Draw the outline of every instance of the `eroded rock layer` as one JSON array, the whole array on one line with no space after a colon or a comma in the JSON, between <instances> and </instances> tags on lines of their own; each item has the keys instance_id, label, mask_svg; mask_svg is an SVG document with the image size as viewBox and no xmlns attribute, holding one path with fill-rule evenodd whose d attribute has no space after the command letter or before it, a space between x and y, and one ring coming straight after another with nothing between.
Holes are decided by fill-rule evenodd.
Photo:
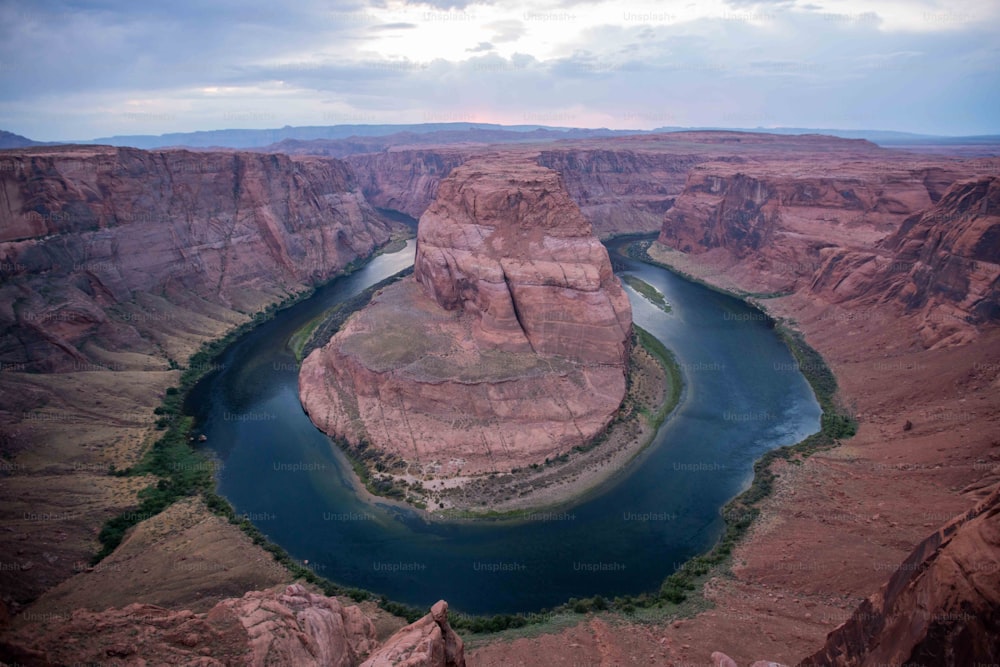
<instances>
[{"instance_id":1,"label":"eroded rock layer","mask_svg":"<svg viewBox=\"0 0 1000 667\"><path fill-rule=\"evenodd\" d=\"M419 473L444 476L502 470L542 461L588 441L608 424L624 396L631 311L626 294L613 274L607 253L566 193L556 173L524 160L473 161L455 170L441 185L436 200L420 220L415 276L383 290L370 305L354 316L326 346L313 352L302 364L299 392L308 414L320 428L355 445L365 442L419 466Z\"/></svg>"},{"instance_id":2,"label":"eroded rock layer","mask_svg":"<svg viewBox=\"0 0 1000 667\"><path fill-rule=\"evenodd\" d=\"M329 278L388 239L388 229L361 194L348 167L339 161L244 153L202 153L85 147L58 147L4 153L0 189L0 363L24 370L81 370L93 365L132 368L126 352L155 356L168 331L196 329L199 318L225 318L225 311L252 312L283 296Z\"/></svg>"},{"instance_id":3,"label":"eroded rock layer","mask_svg":"<svg viewBox=\"0 0 1000 667\"><path fill-rule=\"evenodd\" d=\"M1000 322L1000 178L987 177L958 182L931 208L906 219L899 229L872 252L853 252L842 249L827 251L823 265L810 286L810 290L836 303L862 309L880 303L895 306L913 318L926 345L955 344L976 338L976 325Z\"/></svg>"}]
</instances>

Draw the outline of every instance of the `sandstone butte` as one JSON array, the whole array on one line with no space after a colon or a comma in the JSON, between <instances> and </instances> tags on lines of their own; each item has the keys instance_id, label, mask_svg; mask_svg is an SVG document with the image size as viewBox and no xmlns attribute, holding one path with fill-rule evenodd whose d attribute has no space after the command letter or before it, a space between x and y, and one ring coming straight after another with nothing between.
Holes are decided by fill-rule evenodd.
<instances>
[{"instance_id":1,"label":"sandstone butte","mask_svg":"<svg viewBox=\"0 0 1000 667\"><path fill-rule=\"evenodd\" d=\"M469 161L440 183L436 198L419 221L414 276L387 288L350 319L325 347L315 350L302 364L299 387L302 403L317 427L356 446L364 441L411 464L411 473L441 477L502 471L541 462L586 442L607 427L625 395L631 311L628 298L613 272L607 252L562 185L558 173L528 161L496 158Z\"/></svg>"}]
</instances>

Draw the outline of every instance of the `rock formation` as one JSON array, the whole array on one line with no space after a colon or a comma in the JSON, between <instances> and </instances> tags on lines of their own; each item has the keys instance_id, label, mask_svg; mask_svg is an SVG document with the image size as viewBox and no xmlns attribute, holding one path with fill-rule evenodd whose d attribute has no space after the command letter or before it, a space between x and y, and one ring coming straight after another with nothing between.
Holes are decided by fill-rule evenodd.
<instances>
[{"instance_id":1,"label":"rock formation","mask_svg":"<svg viewBox=\"0 0 1000 667\"><path fill-rule=\"evenodd\" d=\"M742 164L806 158L815 163L820 155L824 159L889 160L882 149L866 141L841 139L825 136L794 136L725 132L676 132L663 134L627 136L610 139L582 139L541 142L520 147L505 146L445 145L418 148L401 146L380 152L348 156L347 160L357 172L366 197L377 206L398 209L414 217L420 217L433 200L438 185L454 167L467 160L502 151L509 155L520 155L559 172L570 195L599 236L659 231L664 213L683 190L688 173L696 165L707 162ZM293 149L300 153L329 154L323 142L302 142Z\"/></svg>"},{"instance_id":2,"label":"rock formation","mask_svg":"<svg viewBox=\"0 0 1000 667\"><path fill-rule=\"evenodd\" d=\"M811 290L831 301L861 308L879 303L894 305L914 320L926 346L955 344L975 338L977 325L1000 321L1000 178L988 177L956 183L932 208L909 217L893 235L884 240L874 252L853 252L842 249L831 249L823 254L825 260L810 286Z\"/></svg>"},{"instance_id":3,"label":"rock formation","mask_svg":"<svg viewBox=\"0 0 1000 667\"><path fill-rule=\"evenodd\" d=\"M537 160L540 165L554 169L560 173L569 193L600 236L659 231L664 213L672 206L675 197L682 191L688 170L706 158L689 152L656 152L642 149L641 144L628 149L596 148L582 147L576 150L560 149L548 149L540 152Z\"/></svg>"},{"instance_id":4,"label":"rock formation","mask_svg":"<svg viewBox=\"0 0 1000 667\"><path fill-rule=\"evenodd\" d=\"M197 664L207 667L237 664L254 665L293 665L305 667L342 667L400 665L411 667L465 667L463 643L448 624L446 602L438 602L428 615L391 636L380 648L374 625L358 606L344 606L337 599L309 592L300 584L263 591L252 591L240 598L224 599L206 613L175 611L143 603L103 611L77 610L58 623L35 623L23 625L0 641L0 658L26 664L104 664L110 661L123 664Z\"/></svg>"},{"instance_id":5,"label":"rock formation","mask_svg":"<svg viewBox=\"0 0 1000 667\"><path fill-rule=\"evenodd\" d=\"M439 476L507 470L553 457L587 441L606 427L624 396L631 311L626 294L614 276L606 250L593 235L590 226L563 189L556 173L525 160L498 159L466 163L441 184L438 197L420 220L415 276L383 290L365 309L354 315L326 346L313 352L301 365L300 393L304 407L322 431L344 437L353 447L366 443L421 467L421 473Z\"/></svg>"},{"instance_id":6,"label":"rock formation","mask_svg":"<svg viewBox=\"0 0 1000 667\"><path fill-rule=\"evenodd\" d=\"M370 658L363 663L361 667L465 667L463 640L450 628L447 618L448 606L446 602L440 601L431 608L431 613L397 632Z\"/></svg>"},{"instance_id":7,"label":"rock formation","mask_svg":"<svg viewBox=\"0 0 1000 667\"><path fill-rule=\"evenodd\" d=\"M830 633L824 648L801 662L802 667L882 665L933 665L943 667L997 663L1000 659L1000 491L996 491L975 508L949 522L919 544L880 590L861 604L848 621Z\"/></svg>"},{"instance_id":8,"label":"rock formation","mask_svg":"<svg viewBox=\"0 0 1000 667\"><path fill-rule=\"evenodd\" d=\"M690 172L684 191L665 217L658 242L684 252L698 254L724 249L736 261L751 265L756 273L767 275L774 290L792 290L804 285L820 265L823 248L870 246L896 229L905 217L929 207L942 195L944 185L957 177L936 169L909 169L901 166L855 163L817 165L793 160L774 164L740 165L712 163L699 165Z\"/></svg>"},{"instance_id":9,"label":"rock formation","mask_svg":"<svg viewBox=\"0 0 1000 667\"><path fill-rule=\"evenodd\" d=\"M348 167L339 161L239 153L151 152L100 147L57 147L5 152L2 159L13 168L0 170L0 314L0 362L29 370L63 370L107 362L110 353L155 351L165 329L189 329L199 316L217 316L222 309L250 312L332 276L388 239L387 226L362 197Z\"/></svg>"}]
</instances>

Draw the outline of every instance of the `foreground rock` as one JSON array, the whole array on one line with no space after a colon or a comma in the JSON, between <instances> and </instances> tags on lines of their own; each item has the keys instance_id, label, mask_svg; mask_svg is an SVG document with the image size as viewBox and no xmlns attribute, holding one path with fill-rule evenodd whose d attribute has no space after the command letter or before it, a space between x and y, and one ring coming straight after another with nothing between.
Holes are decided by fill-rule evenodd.
<instances>
[{"instance_id":1,"label":"foreground rock","mask_svg":"<svg viewBox=\"0 0 1000 667\"><path fill-rule=\"evenodd\" d=\"M972 510L952 520L919 544L879 591L863 602L848 621L829 634L825 647L801 662L802 667L881 665L933 665L943 667L995 664L1000 660L1000 496L997 491Z\"/></svg>"},{"instance_id":2,"label":"foreground rock","mask_svg":"<svg viewBox=\"0 0 1000 667\"><path fill-rule=\"evenodd\" d=\"M363 449L367 444L405 463L417 479L501 471L545 461L589 440L607 426L625 394L627 347L631 332L631 311L626 294L613 274L607 253L562 187L557 173L525 161L495 159L464 164L441 184L437 199L420 220L414 277L387 288L366 308L355 315L327 345L306 357L300 375L300 393L304 407L319 428Z\"/></svg>"},{"instance_id":3,"label":"foreground rock","mask_svg":"<svg viewBox=\"0 0 1000 667\"><path fill-rule=\"evenodd\" d=\"M305 667L342 667L396 665L411 667L465 667L463 643L448 624L446 602L437 602L429 615L395 633L379 648L373 623L357 606L344 606L336 599L308 592L303 586L296 584L281 588L247 593L241 598L225 599L206 613L175 611L152 605L136 604L100 612L76 610L63 622L27 625L0 641L0 658L26 664L141 664L256 665L293 665Z\"/></svg>"},{"instance_id":4,"label":"foreground rock","mask_svg":"<svg viewBox=\"0 0 1000 667\"><path fill-rule=\"evenodd\" d=\"M432 607L431 613L394 634L377 653L363 663L362 667L465 667L463 640L450 628L447 617L448 607L446 602L440 601Z\"/></svg>"}]
</instances>

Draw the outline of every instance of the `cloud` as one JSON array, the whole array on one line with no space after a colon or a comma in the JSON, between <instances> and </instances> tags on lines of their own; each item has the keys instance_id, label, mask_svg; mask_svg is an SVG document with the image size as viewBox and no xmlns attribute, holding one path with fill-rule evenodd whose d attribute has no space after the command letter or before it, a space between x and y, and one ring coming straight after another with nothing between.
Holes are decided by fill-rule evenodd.
<instances>
[{"instance_id":1,"label":"cloud","mask_svg":"<svg viewBox=\"0 0 1000 667\"><path fill-rule=\"evenodd\" d=\"M416 24L413 23L398 22L394 23L389 23L372 26L369 30L375 31L398 30L409 30L419 28Z\"/></svg>"},{"instance_id":2,"label":"cloud","mask_svg":"<svg viewBox=\"0 0 1000 667\"><path fill-rule=\"evenodd\" d=\"M502 20L485 24L485 28L494 31L494 35L492 41L497 43L514 42L521 38L526 33L526 28L523 22L519 20Z\"/></svg>"},{"instance_id":3,"label":"cloud","mask_svg":"<svg viewBox=\"0 0 1000 667\"><path fill-rule=\"evenodd\" d=\"M45 140L234 127L272 127L343 122L418 122L448 119L542 124L648 128L666 125L791 126L893 129L952 134L997 133L1000 102L1000 62L992 21L960 19L969 11L990 18L989 10L957 2L949 15L928 4L928 12L894 13L889 5L834 3L835 11L817 11L810 4L786 8L768 2L734 13L720 0L700 14L661 20L638 5L628 21L617 3L597 1L572 6L536 3L529 9L546 20L526 20L527 12L478 3L348 4L309 0L286 9L262 0L224 0L205 7L193 0L180 0L169 7L105 0L101 2L0 4L0 127Z\"/></svg>"}]
</instances>

